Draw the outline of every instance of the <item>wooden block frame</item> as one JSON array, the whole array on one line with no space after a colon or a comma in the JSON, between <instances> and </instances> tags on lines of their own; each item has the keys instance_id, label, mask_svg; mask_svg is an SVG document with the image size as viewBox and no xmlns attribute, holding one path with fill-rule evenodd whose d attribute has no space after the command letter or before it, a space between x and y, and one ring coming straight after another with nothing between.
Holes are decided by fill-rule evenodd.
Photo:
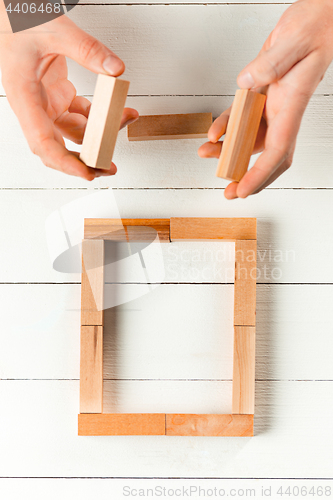
<instances>
[{"instance_id":1,"label":"wooden block frame","mask_svg":"<svg viewBox=\"0 0 333 500\"><path fill-rule=\"evenodd\" d=\"M82 268L81 304L80 412L78 419L78 432L79 436L124 435L210 436L233 436L238 437L253 436L255 380L255 319L256 297L256 253L257 231L255 218L172 218L168 219L85 219L84 241L82 246L83 262L92 263L91 269ZM234 326L232 414L186 414L102 413L103 397L102 391L103 379L103 311L94 301L94 296L99 303L103 294L104 281L101 260L104 255L104 240L127 241L151 239L150 227L158 233L160 241L193 240L226 240L235 242ZM90 282L101 289L93 296L90 287Z\"/></svg>"}]
</instances>

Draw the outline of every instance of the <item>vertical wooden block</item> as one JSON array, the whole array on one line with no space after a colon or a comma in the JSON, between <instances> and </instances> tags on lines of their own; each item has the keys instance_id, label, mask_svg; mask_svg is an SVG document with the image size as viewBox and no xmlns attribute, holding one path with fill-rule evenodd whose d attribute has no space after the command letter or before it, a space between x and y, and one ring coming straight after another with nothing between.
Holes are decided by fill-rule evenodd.
<instances>
[{"instance_id":1,"label":"vertical wooden block","mask_svg":"<svg viewBox=\"0 0 333 500\"><path fill-rule=\"evenodd\" d=\"M81 149L80 158L87 165L91 167L108 170L110 169L113 154L120 126L123 111L130 82L99 73L97 80L96 86Z\"/></svg>"},{"instance_id":2,"label":"vertical wooden block","mask_svg":"<svg viewBox=\"0 0 333 500\"><path fill-rule=\"evenodd\" d=\"M232 412L235 414L254 414L255 384L255 327L234 326L234 348L233 371L233 385L232 408Z\"/></svg>"},{"instance_id":3,"label":"vertical wooden block","mask_svg":"<svg viewBox=\"0 0 333 500\"><path fill-rule=\"evenodd\" d=\"M82 240L82 271L81 294L81 325L103 325L103 311L104 289L104 240L88 240Z\"/></svg>"},{"instance_id":4,"label":"vertical wooden block","mask_svg":"<svg viewBox=\"0 0 333 500\"><path fill-rule=\"evenodd\" d=\"M225 138L223 144L221 153L218 164L216 175L225 179L235 181L239 181L246 173L254 147L265 103L266 96L252 91L239 89L236 93L228 123Z\"/></svg>"},{"instance_id":5,"label":"vertical wooden block","mask_svg":"<svg viewBox=\"0 0 333 500\"><path fill-rule=\"evenodd\" d=\"M256 240L236 240L235 245L235 272L234 295L234 326L255 326L256 322L256 254L257 244Z\"/></svg>"},{"instance_id":6,"label":"vertical wooden block","mask_svg":"<svg viewBox=\"0 0 333 500\"><path fill-rule=\"evenodd\" d=\"M103 326L81 326L81 338L80 361L80 413L102 413L103 391Z\"/></svg>"}]
</instances>

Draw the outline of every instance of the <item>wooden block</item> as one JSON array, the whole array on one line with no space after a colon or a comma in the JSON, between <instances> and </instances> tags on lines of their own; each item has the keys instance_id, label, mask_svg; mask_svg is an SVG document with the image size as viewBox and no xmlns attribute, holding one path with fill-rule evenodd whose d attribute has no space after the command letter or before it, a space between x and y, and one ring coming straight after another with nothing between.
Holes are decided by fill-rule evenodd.
<instances>
[{"instance_id":1,"label":"wooden block","mask_svg":"<svg viewBox=\"0 0 333 500\"><path fill-rule=\"evenodd\" d=\"M256 240L237 240L235 244L235 272L234 295L234 326L255 326L256 322L256 254L257 244Z\"/></svg>"},{"instance_id":2,"label":"wooden block","mask_svg":"<svg viewBox=\"0 0 333 500\"><path fill-rule=\"evenodd\" d=\"M80 371L80 413L101 413L103 402L103 326L81 326Z\"/></svg>"},{"instance_id":3,"label":"wooden block","mask_svg":"<svg viewBox=\"0 0 333 500\"><path fill-rule=\"evenodd\" d=\"M254 147L265 103L267 96L248 90L237 90L231 111L223 144L221 153L218 164L216 175L228 180L239 181L246 173Z\"/></svg>"},{"instance_id":4,"label":"wooden block","mask_svg":"<svg viewBox=\"0 0 333 500\"><path fill-rule=\"evenodd\" d=\"M232 408L232 412L236 414L254 414L255 390L255 327L250 327L236 326L234 329L234 347L233 370L233 387Z\"/></svg>"},{"instance_id":5,"label":"wooden block","mask_svg":"<svg viewBox=\"0 0 333 500\"><path fill-rule=\"evenodd\" d=\"M78 414L78 435L83 436L130 435L165 435L165 414L142 414L138 413L130 414Z\"/></svg>"},{"instance_id":6,"label":"wooden block","mask_svg":"<svg viewBox=\"0 0 333 500\"><path fill-rule=\"evenodd\" d=\"M155 239L157 231L160 241L170 241L170 219L85 219L84 226L84 237L87 239L102 238L106 240L117 241L148 241Z\"/></svg>"},{"instance_id":7,"label":"wooden block","mask_svg":"<svg viewBox=\"0 0 333 500\"><path fill-rule=\"evenodd\" d=\"M253 436L253 415L239 415L217 414L166 414L166 436L219 436L232 437Z\"/></svg>"},{"instance_id":8,"label":"wooden block","mask_svg":"<svg viewBox=\"0 0 333 500\"><path fill-rule=\"evenodd\" d=\"M212 113L193 113L191 114L177 114L140 116L138 120L128 126L128 141L135 141L158 140L178 139L201 138L206 138L209 129L212 123Z\"/></svg>"},{"instance_id":9,"label":"wooden block","mask_svg":"<svg viewBox=\"0 0 333 500\"><path fill-rule=\"evenodd\" d=\"M83 240L82 245L82 270L81 293L81 325L103 325L103 308L104 286L104 240Z\"/></svg>"},{"instance_id":10,"label":"wooden block","mask_svg":"<svg viewBox=\"0 0 333 500\"><path fill-rule=\"evenodd\" d=\"M210 239L224 239L229 240L246 239L256 239L256 218L170 218L170 235L171 241L184 239L187 240Z\"/></svg>"},{"instance_id":11,"label":"wooden block","mask_svg":"<svg viewBox=\"0 0 333 500\"><path fill-rule=\"evenodd\" d=\"M130 82L99 73L97 80L96 86L87 124L85 131L80 155L80 159L87 165L91 167L108 170L110 169L113 154L120 126L123 111Z\"/></svg>"}]
</instances>

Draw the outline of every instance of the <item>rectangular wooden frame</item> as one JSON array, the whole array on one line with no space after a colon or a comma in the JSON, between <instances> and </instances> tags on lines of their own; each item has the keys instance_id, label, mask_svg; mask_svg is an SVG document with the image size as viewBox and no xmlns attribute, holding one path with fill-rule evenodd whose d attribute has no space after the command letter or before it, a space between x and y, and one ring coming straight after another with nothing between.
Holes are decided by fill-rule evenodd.
<instances>
[{"instance_id":1,"label":"rectangular wooden frame","mask_svg":"<svg viewBox=\"0 0 333 500\"><path fill-rule=\"evenodd\" d=\"M82 251L83 259L81 297L81 348L80 371L80 413L78 417L78 434L82 436L113 435L223 436L253 436L255 381L255 336L256 292L256 253L257 231L255 218L172 218L168 219L86 219ZM183 414L103 413L103 311L102 307L104 282L104 240L127 241L146 238L142 227L153 228L157 231L160 241L191 240L226 240L235 242L234 322L232 414ZM94 283L94 289L100 291L93 296L90 283ZM84 264L89 264L89 280ZM135 233L135 227L141 227L140 233Z\"/></svg>"}]
</instances>

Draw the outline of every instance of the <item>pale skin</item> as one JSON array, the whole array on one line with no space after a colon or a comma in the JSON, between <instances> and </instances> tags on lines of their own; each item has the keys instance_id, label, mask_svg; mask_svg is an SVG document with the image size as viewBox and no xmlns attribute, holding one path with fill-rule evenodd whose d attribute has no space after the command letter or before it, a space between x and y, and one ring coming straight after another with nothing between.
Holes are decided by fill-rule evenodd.
<instances>
[{"instance_id":1,"label":"pale skin","mask_svg":"<svg viewBox=\"0 0 333 500\"><path fill-rule=\"evenodd\" d=\"M291 166L297 137L304 112L311 97L333 59L333 0L298 0L286 10L266 41L257 58L244 68L239 75L237 81L239 87L259 91L267 94L267 100L256 143L254 153L262 152L252 168L245 175L239 183L235 182L230 183L225 190L226 199L245 198L260 191L269 185ZM200 147L198 151L199 156L205 158L219 158L222 146L221 136L225 133L230 113L230 107L215 120L208 132L209 141Z\"/></svg>"},{"instance_id":2,"label":"pale skin","mask_svg":"<svg viewBox=\"0 0 333 500\"><path fill-rule=\"evenodd\" d=\"M79 158L79 153L67 150L65 146L64 137L76 143L81 145L91 104L89 100L81 96L77 96L75 87L68 79L66 55L94 73L102 73L117 77L125 71L125 65L111 50L76 26L67 16L63 15L49 22L31 29L13 34L2 1L0 0L0 65L2 73L2 82L9 103L17 117L32 152L40 157L45 165L68 174L81 177L90 181L99 176L114 175L117 170L116 165L112 163L109 170L101 170L88 167ZM138 119L138 112L130 108L125 108L122 117L121 128Z\"/></svg>"},{"instance_id":3,"label":"pale skin","mask_svg":"<svg viewBox=\"0 0 333 500\"><path fill-rule=\"evenodd\" d=\"M120 76L124 71L125 65L111 50L80 29L66 16L62 16L48 23L13 35L1 0L0 2L0 65L2 72L2 81L8 100L18 119L32 152L39 156L46 166L90 180L101 175L112 175L116 173L116 166L112 164L109 171L92 169L79 160L78 153L67 151L63 138L69 139L81 145L91 101L76 95L76 89L67 77L66 55L93 72ZM267 93L267 101L254 152L262 152L256 162L239 183L232 182L225 190L226 199L244 198L265 188L290 167L293 158L297 136L304 112L311 97L333 59L333 0L299 0L287 9L265 43L257 58L244 68L236 80L240 87ZM209 141L200 147L198 153L202 158L219 158L222 144L219 140L225 132L230 112L230 108L215 120L208 133ZM135 109L125 108L122 120L122 128L139 117Z\"/></svg>"}]
</instances>

